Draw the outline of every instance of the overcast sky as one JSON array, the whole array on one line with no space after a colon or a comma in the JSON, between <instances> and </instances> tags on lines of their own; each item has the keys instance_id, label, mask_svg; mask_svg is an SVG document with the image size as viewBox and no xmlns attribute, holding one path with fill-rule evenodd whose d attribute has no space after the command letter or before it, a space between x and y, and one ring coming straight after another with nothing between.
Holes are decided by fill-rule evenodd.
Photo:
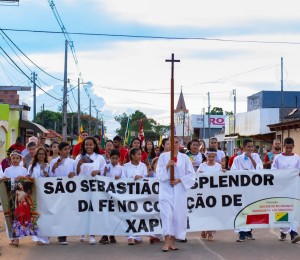
<instances>
[{"instance_id":1,"label":"overcast sky","mask_svg":"<svg viewBox=\"0 0 300 260\"><path fill-rule=\"evenodd\" d=\"M111 138L118 125L113 118L122 113L131 113L139 109L160 123L169 124L170 84L170 64L165 62L173 53L182 62L175 64L175 104L182 86L187 108L191 114L200 114L203 107L207 108L207 92L211 92L211 106L221 106L225 111L233 110L232 90L237 89L237 112L246 112L246 97L262 90L280 90L280 57L284 57L284 90L299 90L300 82L300 30L299 3L295 0L280 1L258 0L247 1L233 0L222 1L178 0L90 0L81 1L61 0L54 2L67 31L77 32L182 37L197 37L213 39L240 40L247 42L231 42L211 40L174 40L71 35L76 51L83 80L92 82L93 86L88 89L108 128L108 134ZM8 36L35 62L47 72L59 78L63 78L64 54L64 36L57 34L45 34L5 31ZM20 0L20 5L16 7L0 6L0 28L5 28L59 31L59 27L52 12L47 0ZM55 97L62 98L61 82L46 75L28 61L19 53L21 60L17 57L1 36L0 45L24 71L28 76L33 71L37 72L42 87ZM0 50L0 85L29 85L29 80L4 59ZM60 102L38 91L38 112L43 102L46 109L57 111ZM78 72L71 54L69 50L69 66L68 77L73 85L77 84ZM82 110L88 111L88 97L82 89ZM21 100L32 105L32 93L21 93ZM73 95L69 93L70 105L69 110L77 111ZM298 44L253 43L248 41L283 42L293 42ZM74 95L76 99L77 92L75 88Z\"/></svg>"}]
</instances>

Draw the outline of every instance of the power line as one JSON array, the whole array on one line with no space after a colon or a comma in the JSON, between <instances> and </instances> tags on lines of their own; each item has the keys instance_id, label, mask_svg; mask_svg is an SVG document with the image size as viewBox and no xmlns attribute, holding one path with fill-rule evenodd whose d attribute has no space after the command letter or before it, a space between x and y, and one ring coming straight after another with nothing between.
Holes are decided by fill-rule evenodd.
<instances>
[{"instance_id":1,"label":"power line","mask_svg":"<svg viewBox=\"0 0 300 260\"><path fill-rule=\"evenodd\" d=\"M111 37L130 38L153 39L176 40L194 40L213 41L226 42L243 43L247 43L270 44L281 44L296 45L300 45L300 42L288 41L277 41L255 40L240 40L230 39L218 38L196 37L186 37L168 36L164 36L144 35L122 34L99 33L77 32L68 32L69 35L93 36ZM24 32L36 33L59 34L64 34L64 32L59 31L39 30L23 29L5 28L0 29L5 31Z\"/></svg>"},{"instance_id":2,"label":"power line","mask_svg":"<svg viewBox=\"0 0 300 260\"><path fill-rule=\"evenodd\" d=\"M30 80L31 83L32 81L32 79L17 65L12 59L5 51L0 45L0 48L4 53L10 60L18 69L24 76ZM46 94L51 97L57 100L62 101L62 100L55 97L48 93L44 90L38 85L36 83L36 86Z\"/></svg>"},{"instance_id":3,"label":"power line","mask_svg":"<svg viewBox=\"0 0 300 260\"><path fill-rule=\"evenodd\" d=\"M2 29L0 29L3 35L4 34L5 36L18 50L23 55L35 66L40 70L46 74L47 75L57 80L62 81L63 81L63 80L56 77L50 74L44 70L34 62L19 48L11 39ZM3 36L2 36L5 41L6 41Z\"/></svg>"}]
</instances>

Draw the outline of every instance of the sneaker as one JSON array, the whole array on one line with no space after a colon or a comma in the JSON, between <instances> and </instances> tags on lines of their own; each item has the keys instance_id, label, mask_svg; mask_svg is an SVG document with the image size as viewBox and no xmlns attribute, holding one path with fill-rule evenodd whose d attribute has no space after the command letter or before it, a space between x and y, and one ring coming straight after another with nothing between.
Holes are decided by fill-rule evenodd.
<instances>
[{"instance_id":1,"label":"sneaker","mask_svg":"<svg viewBox=\"0 0 300 260\"><path fill-rule=\"evenodd\" d=\"M108 236L102 236L101 240L98 242L101 244L108 244L109 242Z\"/></svg>"},{"instance_id":2,"label":"sneaker","mask_svg":"<svg viewBox=\"0 0 300 260\"><path fill-rule=\"evenodd\" d=\"M85 235L81 235L80 238L80 242L84 242L86 237Z\"/></svg>"},{"instance_id":3,"label":"sneaker","mask_svg":"<svg viewBox=\"0 0 300 260\"><path fill-rule=\"evenodd\" d=\"M279 242L280 241L285 241L287 237L287 234L286 234L282 232L280 232Z\"/></svg>"},{"instance_id":4,"label":"sneaker","mask_svg":"<svg viewBox=\"0 0 300 260\"><path fill-rule=\"evenodd\" d=\"M89 244L91 245L95 245L96 243L95 236L94 235L90 235Z\"/></svg>"},{"instance_id":5,"label":"sneaker","mask_svg":"<svg viewBox=\"0 0 300 260\"><path fill-rule=\"evenodd\" d=\"M298 233L294 231L291 231L290 234L291 238L291 242L294 243L296 242L294 242L297 237L298 237Z\"/></svg>"},{"instance_id":6,"label":"sneaker","mask_svg":"<svg viewBox=\"0 0 300 260\"><path fill-rule=\"evenodd\" d=\"M249 240L255 240L254 235L253 237L252 231L247 231L249 232L245 232L245 237Z\"/></svg>"},{"instance_id":7,"label":"sneaker","mask_svg":"<svg viewBox=\"0 0 300 260\"><path fill-rule=\"evenodd\" d=\"M59 243L62 245L68 245L67 239L63 237L63 238L60 237L59 239Z\"/></svg>"},{"instance_id":8,"label":"sneaker","mask_svg":"<svg viewBox=\"0 0 300 260\"><path fill-rule=\"evenodd\" d=\"M111 236L109 237L110 243L116 243L117 242L115 236Z\"/></svg>"},{"instance_id":9,"label":"sneaker","mask_svg":"<svg viewBox=\"0 0 300 260\"><path fill-rule=\"evenodd\" d=\"M245 233L247 232L241 232L243 231L239 232L239 235L237 240L235 241L238 242L244 242L245 240Z\"/></svg>"}]
</instances>

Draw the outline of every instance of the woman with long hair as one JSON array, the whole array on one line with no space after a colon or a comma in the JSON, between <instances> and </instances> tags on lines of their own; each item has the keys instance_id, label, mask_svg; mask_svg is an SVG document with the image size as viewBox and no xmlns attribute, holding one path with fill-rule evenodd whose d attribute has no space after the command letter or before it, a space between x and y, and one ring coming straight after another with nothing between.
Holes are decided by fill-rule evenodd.
<instances>
[{"instance_id":1,"label":"woman with long hair","mask_svg":"<svg viewBox=\"0 0 300 260\"><path fill-rule=\"evenodd\" d=\"M42 147L37 148L36 153L33 158L32 164L30 164L28 170L28 174L33 178L49 177L49 167L48 163L47 152L45 148L41 146ZM44 236L32 236L32 240L41 246L44 245L49 244L49 238Z\"/></svg>"},{"instance_id":2,"label":"woman with long hair","mask_svg":"<svg viewBox=\"0 0 300 260\"><path fill-rule=\"evenodd\" d=\"M59 158L59 152L58 145L59 147L59 142L55 141L53 141L50 145L50 157L49 155L48 160L49 164L52 160L57 158L58 156Z\"/></svg>"},{"instance_id":3,"label":"woman with long hair","mask_svg":"<svg viewBox=\"0 0 300 260\"><path fill-rule=\"evenodd\" d=\"M125 156L124 160L124 164L130 162L130 156L129 158L130 150L130 149L135 148L140 148L141 150L141 162L145 164L148 170L149 170L151 166L150 165L148 157L148 154L144 151L142 149L140 139L136 137L131 140L130 147L128 151Z\"/></svg>"},{"instance_id":4,"label":"woman with long hair","mask_svg":"<svg viewBox=\"0 0 300 260\"><path fill-rule=\"evenodd\" d=\"M160 153L164 153L170 151L171 145L169 138L164 138L163 137L162 142L160 146Z\"/></svg>"},{"instance_id":5,"label":"woman with long hair","mask_svg":"<svg viewBox=\"0 0 300 260\"><path fill-rule=\"evenodd\" d=\"M144 147L145 152L148 154L148 158L150 165L152 162L152 161L156 156L154 142L150 139L148 139L145 143L145 149Z\"/></svg>"},{"instance_id":6,"label":"woman with long hair","mask_svg":"<svg viewBox=\"0 0 300 260\"><path fill-rule=\"evenodd\" d=\"M36 152L31 163L28 168L28 175L32 177L33 178L46 177L50 176L48 174L49 168L48 161L47 152L45 148L41 146L42 147L37 148Z\"/></svg>"},{"instance_id":7,"label":"woman with long hair","mask_svg":"<svg viewBox=\"0 0 300 260\"><path fill-rule=\"evenodd\" d=\"M81 147L81 154L78 155L75 160L76 168L76 174L79 175L84 175L91 176L102 175L104 172L106 165L105 159L104 159L102 155L100 155L99 149L96 140L92 137L88 137L82 142ZM94 235L90 235L89 245L95 245L96 243L95 237ZM79 237L81 242L85 241L85 236L83 235Z\"/></svg>"}]
</instances>

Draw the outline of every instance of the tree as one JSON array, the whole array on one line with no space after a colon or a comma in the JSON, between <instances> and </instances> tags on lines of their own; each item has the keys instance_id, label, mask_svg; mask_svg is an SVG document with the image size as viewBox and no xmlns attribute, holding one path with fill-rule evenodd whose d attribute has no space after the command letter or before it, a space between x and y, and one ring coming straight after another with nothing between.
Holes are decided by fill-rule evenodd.
<instances>
[{"instance_id":1,"label":"tree","mask_svg":"<svg viewBox=\"0 0 300 260\"><path fill-rule=\"evenodd\" d=\"M36 123L40 124L46 128L47 129L55 130L56 132L61 133L62 133L62 113L60 112L55 112L47 110L45 110L38 113L37 112ZM91 128L92 132L89 134L99 134L98 130L100 125L96 118L83 113L81 113L80 118L80 122L84 130L88 130L88 125L90 120L91 122ZM77 113L67 113L67 134L72 136L73 135L78 135L77 118ZM73 118L73 127L72 124L72 116ZM72 131L73 128L73 133Z\"/></svg>"},{"instance_id":2,"label":"tree","mask_svg":"<svg viewBox=\"0 0 300 260\"><path fill-rule=\"evenodd\" d=\"M213 107L211 111L210 112L211 115L223 115L224 113L222 108L220 107ZM208 114L208 112L205 113Z\"/></svg>"},{"instance_id":3,"label":"tree","mask_svg":"<svg viewBox=\"0 0 300 260\"><path fill-rule=\"evenodd\" d=\"M131 133L134 132L136 137L138 136L139 129L140 125L140 120L143 119L144 130L145 140L147 139L158 140L160 135L161 134L165 134L167 130L168 132L169 126L162 125L158 124L157 123L154 119L146 117L148 116L139 110L136 110L135 112L130 115L124 113L121 115L115 117L115 120L120 123L120 128L116 129L117 134L123 137L125 137L126 127L127 129L128 116L130 119L130 129L129 129Z\"/></svg>"},{"instance_id":4,"label":"tree","mask_svg":"<svg viewBox=\"0 0 300 260\"><path fill-rule=\"evenodd\" d=\"M225 111L225 115L234 115L232 111Z\"/></svg>"}]
</instances>

